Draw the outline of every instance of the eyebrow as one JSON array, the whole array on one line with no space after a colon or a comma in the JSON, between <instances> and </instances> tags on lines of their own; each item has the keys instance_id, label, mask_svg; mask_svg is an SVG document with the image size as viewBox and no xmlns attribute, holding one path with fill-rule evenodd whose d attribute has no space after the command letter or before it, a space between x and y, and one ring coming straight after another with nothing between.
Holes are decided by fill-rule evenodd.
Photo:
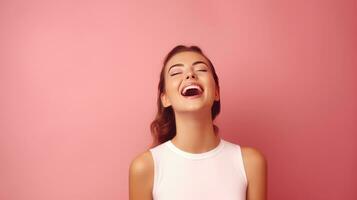
<instances>
[{"instance_id":1,"label":"eyebrow","mask_svg":"<svg viewBox=\"0 0 357 200\"><path fill-rule=\"evenodd\" d=\"M181 66L185 66L181 63L177 63L179 64L175 64L170 67L168 71L168 72L172 69L170 68ZM206 65L207 67L207 64L205 62L201 61L197 61L193 63L192 66L197 64L201 64L201 63Z\"/></svg>"}]
</instances>

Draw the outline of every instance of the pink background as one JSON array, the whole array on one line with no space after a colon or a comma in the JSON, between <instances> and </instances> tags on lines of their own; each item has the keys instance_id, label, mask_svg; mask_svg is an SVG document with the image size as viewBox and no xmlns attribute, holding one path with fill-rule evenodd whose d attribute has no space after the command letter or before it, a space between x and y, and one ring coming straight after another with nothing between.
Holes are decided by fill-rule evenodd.
<instances>
[{"instance_id":1,"label":"pink background","mask_svg":"<svg viewBox=\"0 0 357 200\"><path fill-rule=\"evenodd\" d=\"M256 147L266 155L268 162L268 199L280 200L317 199L331 200L340 199L357 199L357 155L357 57L357 12L356 1L325 0L315 1L287 1L283 0L265 1L139 1L19 1L0 1L0 107L0 200L67 200L128 199L128 167L133 157L144 151L151 141L149 126L156 112L156 91L162 59L176 44L199 45L214 63L220 79L222 110L216 121L221 130L220 134L224 139L246 146Z\"/></svg>"}]
</instances>

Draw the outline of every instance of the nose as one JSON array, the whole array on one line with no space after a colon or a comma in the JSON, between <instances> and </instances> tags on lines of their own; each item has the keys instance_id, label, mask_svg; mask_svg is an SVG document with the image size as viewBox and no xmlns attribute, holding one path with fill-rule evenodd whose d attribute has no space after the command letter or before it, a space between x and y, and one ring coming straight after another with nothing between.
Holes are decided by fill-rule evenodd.
<instances>
[{"instance_id":1,"label":"nose","mask_svg":"<svg viewBox=\"0 0 357 200\"><path fill-rule=\"evenodd\" d=\"M194 80L196 77L192 72L193 71L191 71L187 73L186 78L187 79L189 79L191 76Z\"/></svg>"}]
</instances>

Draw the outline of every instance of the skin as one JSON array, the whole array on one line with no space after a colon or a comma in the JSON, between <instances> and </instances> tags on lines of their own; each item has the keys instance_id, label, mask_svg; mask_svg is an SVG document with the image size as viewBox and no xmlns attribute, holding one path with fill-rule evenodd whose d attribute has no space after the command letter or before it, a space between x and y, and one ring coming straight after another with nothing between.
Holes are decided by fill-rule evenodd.
<instances>
[{"instance_id":1,"label":"skin","mask_svg":"<svg viewBox=\"0 0 357 200\"><path fill-rule=\"evenodd\" d=\"M213 123L211 117L211 110L214 100L220 100L219 90L216 86L213 77L208 61L200 54L195 52L180 52L175 55L169 60L165 66L165 91L160 97L164 107L172 106L174 110L176 122L176 136L172 139L172 143L179 148L187 152L194 153L201 153L206 152L216 147L219 143L220 138L214 134ZM150 151L149 150L140 154L132 160L129 170L129 200L153 200L152 193L154 173L154 162ZM266 200L267 196L267 164L266 159L260 151L251 147L241 147L244 165L248 181L247 194L246 192L247 200ZM189 82L197 82L203 86L204 92L200 98L192 99L186 99L180 95L181 88ZM177 64L183 64L180 66L170 67ZM200 63L194 65L192 64L200 60Z\"/></svg>"}]
</instances>

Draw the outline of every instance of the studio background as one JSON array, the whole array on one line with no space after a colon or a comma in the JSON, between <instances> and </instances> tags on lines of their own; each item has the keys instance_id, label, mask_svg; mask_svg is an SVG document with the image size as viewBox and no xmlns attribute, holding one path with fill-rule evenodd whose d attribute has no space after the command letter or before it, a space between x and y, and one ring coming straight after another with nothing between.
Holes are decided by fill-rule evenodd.
<instances>
[{"instance_id":1,"label":"studio background","mask_svg":"<svg viewBox=\"0 0 357 200\"><path fill-rule=\"evenodd\" d=\"M220 134L223 138L243 146L255 147L264 153L268 162L268 198L273 200L314 200L357 199L357 155L357 57L357 12L356 1L325 0L297 1L272 0L234 1L164 1L77 1L35 1L2 0L0 7L0 200L109 200L128 199L128 172L130 161L150 145L152 139L149 126L156 113L157 86L163 58L177 44L198 45L214 63L220 81L222 110L215 122L220 128Z\"/></svg>"}]
</instances>

